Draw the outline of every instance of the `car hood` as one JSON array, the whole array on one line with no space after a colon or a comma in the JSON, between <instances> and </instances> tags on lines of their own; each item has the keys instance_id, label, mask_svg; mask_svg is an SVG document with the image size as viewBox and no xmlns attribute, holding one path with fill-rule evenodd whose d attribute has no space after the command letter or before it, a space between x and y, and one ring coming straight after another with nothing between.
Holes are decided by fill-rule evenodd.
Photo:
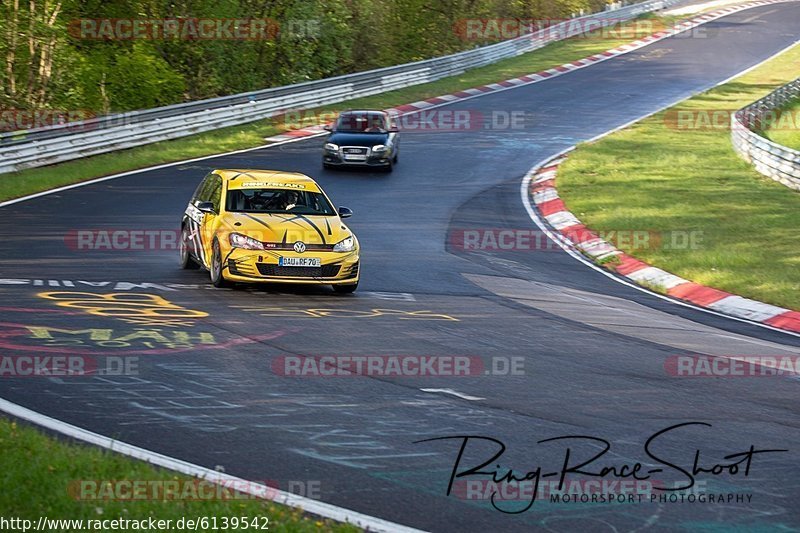
<instances>
[{"instance_id":1,"label":"car hood","mask_svg":"<svg viewBox=\"0 0 800 533\"><path fill-rule=\"evenodd\" d=\"M270 214L229 212L225 214L224 226L227 231L241 233L266 243L285 243L292 244L300 240L308 245L333 245L353 234L342 222L338 216L313 216L288 214Z\"/></svg>"},{"instance_id":2,"label":"car hood","mask_svg":"<svg viewBox=\"0 0 800 533\"><path fill-rule=\"evenodd\" d=\"M389 137L389 133L352 133L334 132L328 137L327 142L333 143L342 146L349 146L370 147L381 144L385 144Z\"/></svg>"}]
</instances>

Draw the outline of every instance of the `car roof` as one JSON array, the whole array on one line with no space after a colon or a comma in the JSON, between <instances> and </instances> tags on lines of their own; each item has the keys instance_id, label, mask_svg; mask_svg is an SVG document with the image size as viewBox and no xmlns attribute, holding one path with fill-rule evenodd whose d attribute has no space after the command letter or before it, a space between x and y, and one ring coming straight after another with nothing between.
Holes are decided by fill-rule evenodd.
<instances>
[{"instance_id":1,"label":"car roof","mask_svg":"<svg viewBox=\"0 0 800 533\"><path fill-rule=\"evenodd\" d=\"M318 192L320 189L316 182L310 177L300 173L274 170L252 169L218 169L213 172L220 175L227 184L229 189L264 188L276 188L309 190Z\"/></svg>"}]
</instances>

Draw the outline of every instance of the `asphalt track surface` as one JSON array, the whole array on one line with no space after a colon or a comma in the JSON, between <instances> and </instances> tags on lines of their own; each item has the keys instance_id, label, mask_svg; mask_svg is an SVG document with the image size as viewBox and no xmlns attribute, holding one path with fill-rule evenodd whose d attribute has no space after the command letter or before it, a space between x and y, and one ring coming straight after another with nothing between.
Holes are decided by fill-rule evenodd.
<instances>
[{"instance_id":1,"label":"asphalt track surface","mask_svg":"<svg viewBox=\"0 0 800 533\"><path fill-rule=\"evenodd\" d=\"M527 169L549 155L714 85L776 53L798 39L800 3L751 9L706 25L706 39L678 37L549 81L465 101L449 108L491 115L493 111L526 111L524 129L403 134L400 162L392 174L321 170L319 138L138 173L4 207L0 225L3 279L0 291L4 330L0 339L6 355L79 354L105 361L109 355L138 356L139 375L1 380L0 397L65 421L151 450L252 480L270 480L286 490L290 481L310 482L326 502L414 527L438 531L529 530L534 526L561 531L577 527L594 530L790 527L800 525L798 452L797 379L683 379L667 376L664 361L677 354L799 354L799 338L669 303L611 280L558 251L466 252L448 244L450 232L461 229L535 229L520 201L519 184ZM67 245L69 231L84 229L174 229L193 189L208 169L228 167L301 171L317 178L335 202L356 211L350 223L363 245L361 288L351 297L336 296L326 288L280 290L266 286L212 291L204 271L179 271L176 251L76 251ZM695 420L713 425L680 427L657 441L658 455L690 470L698 449L701 466L733 462L722 458L751 447L790 450L755 456L749 475L697 476L708 492L752 494L750 503L537 504L519 515L499 512L486 501L445 494L459 441L412 442L441 436L478 435L502 440L508 449L496 463L519 472L559 470L569 446L575 457L591 458L600 448L586 439L536 444L539 440L566 435L588 435L610 440L612 449L592 466L653 463L643 452L646 438L665 427ZM522 359L522 375L479 375L467 377L284 377L272 369L279 356L298 355L403 355L478 356L488 368L507 357ZM208 316L170 324L161 318L144 324L55 304L67 292L151 294ZM473 442L461 464L475 466L491 456L492 446ZM651 478L664 483L684 482L687 477L668 467ZM450 389L477 399L467 400L421 388ZM526 507L524 501L497 503L508 511ZM118 286L118 282L158 284L144 287ZM166 347L177 339L184 348Z\"/></svg>"}]
</instances>

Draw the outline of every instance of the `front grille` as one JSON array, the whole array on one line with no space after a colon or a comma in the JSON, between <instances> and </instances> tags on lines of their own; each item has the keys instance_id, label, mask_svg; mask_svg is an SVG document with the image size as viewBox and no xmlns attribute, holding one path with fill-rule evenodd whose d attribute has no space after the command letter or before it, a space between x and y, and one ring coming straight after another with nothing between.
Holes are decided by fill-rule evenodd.
<instances>
[{"instance_id":1,"label":"front grille","mask_svg":"<svg viewBox=\"0 0 800 533\"><path fill-rule=\"evenodd\" d=\"M274 264L258 263L257 266L259 272L262 276L277 277L297 277L320 278L329 278L338 276L340 265L324 265L321 267L287 267L279 266Z\"/></svg>"},{"instance_id":2,"label":"front grille","mask_svg":"<svg viewBox=\"0 0 800 533\"><path fill-rule=\"evenodd\" d=\"M279 250L284 250L289 251L294 249L294 242L284 243L264 242L265 248L270 251ZM332 251L335 245L336 244L316 244L306 243L306 251Z\"/></svg>"},{"instance_id":3,"label":"front grille","mask_svg":"<svg viewBox=\"0 0 800 533\"><path fill-rule=\"evenodd\" d=\"M342 148L342 153L350 155L366 155L368 152L368 148L364 147L354 147L346 146Z\"/></svg>"}]
</instances>

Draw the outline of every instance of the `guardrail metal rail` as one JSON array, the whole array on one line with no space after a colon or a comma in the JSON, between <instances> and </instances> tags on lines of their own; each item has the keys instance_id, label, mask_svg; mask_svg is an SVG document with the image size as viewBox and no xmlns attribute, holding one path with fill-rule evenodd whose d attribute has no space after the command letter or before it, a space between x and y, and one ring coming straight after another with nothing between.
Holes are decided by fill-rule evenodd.
<instances>
[{"instance_id":1,"label":"guardrail metal rail","mask_svg":"<svg viewBox=\"0 0 800 533\"><path fill-rule=\"evenodd\" d=\"M775 180L790 188L800 191L800 151L783 146L758 134L777 118L777 113L791 102L800 99L800 77L772 92L766 96L739 110L731 118L731 137L734 148L742 157L751 163L758 172Z\"/></svg>"},{"instance_id":2,"label":"guardrail metal rail","mask_svg":"<svg viewBox=\"0 0 800 533\"><path fill-rule=\"evenodd\" d=\"M549 43L585 33L586 25L574 23L583 20L596 20L595 29L633 18L639 14L660 10L678 3L683 0L653 0L621 7L616 4L606 11L569 20L539 31L509 40L442 57L362 72L228 96L106 116L42 128L0 134L0 173L6 173L90 156L259 120L292 110L307 109L433 81L541 48Z\"/></svg>"}]
</instances>

